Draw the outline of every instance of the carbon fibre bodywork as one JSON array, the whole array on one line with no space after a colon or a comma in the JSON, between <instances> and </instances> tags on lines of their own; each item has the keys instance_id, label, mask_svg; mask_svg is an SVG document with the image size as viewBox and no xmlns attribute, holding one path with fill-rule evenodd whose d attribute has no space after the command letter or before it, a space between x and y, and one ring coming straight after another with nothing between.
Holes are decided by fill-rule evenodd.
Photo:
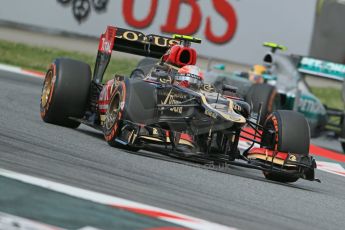
<instances>
[{"instance_id":1,"label":"carbon fibre bodywork","mask_svg":"<svg viewBox=\"0 0 345 230\"><path fill-rule=\"evenodd\" d=\"M81 123L100 130L104 133L105 140L112 146L126 149L131 151L152 150L167 155L204 164L230 164L262 170L267 178L283 182L293 182L301 178L314 181L315 160L309 154L309 131L307 123L303 117L290 111L279 111L270 115L264 125L260 125L258 121L260 114L256 117L252 117L251 106L242 99L233 95L235 88L227 85L220 93L212 84L203 83L195 88L190 88L177 84L174 78L176 71L183 66L196 64L196 51L190 47L190 43L198 40L190 37L178 36L180 40L173 39L156 35L145 35L141 32L112 27L108 27L106 32L101 35L97 57L90 88L83 89L85 94L89 94L86 107L74 99L72 106L85 111L84 115L76 117L67 113L71 108L64 107L65 103L56 103L55 98L61 96L67 90L72 93L78 89L70 84L54 84L53 82L67 83L67 79L75 84L79 81L89 84L86 78L77 74L78 68L74 68L73 62L86 70L90 70L86 64L68 59L57 59L53 68L48 70L43 89L42 99L50 97L49 103L41 104L41 110L47 110L49 116L42 116L44 121L76 128ZM142 73L143 77L127 77L115 74L113 79L102 85L103 76L114 50L155 58L161 58L150 71L147 75ZM293 134L295 124L305 135L301 138L296 138ZM250 141L250 145L243 149L238 148L240 139ZM295 123L289 126L287 122L287 117L293 118ZM53 107L59 105L58 115ZM51 92L62 92L59 96Z\"/></svg>"}]
</instances>

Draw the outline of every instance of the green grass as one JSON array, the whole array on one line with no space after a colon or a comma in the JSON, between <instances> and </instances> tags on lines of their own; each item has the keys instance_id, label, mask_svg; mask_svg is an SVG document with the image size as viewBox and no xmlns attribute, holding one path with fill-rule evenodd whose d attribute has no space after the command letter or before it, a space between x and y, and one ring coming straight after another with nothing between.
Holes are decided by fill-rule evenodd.
<instances>
[{"instance_id":1,"label":"green grass","mask_svg":"<svg viewBox=\"0 0 345 230\"><path fill-rule=\"evenodd\" d=\"M16 43L0 40L0 63L3 63L22 67L27 69L41 71L45 72L50 64L55 58L60 57L66 57L86 62L90 65L92 70L93 70L96 58L96 55L90 55L78 52L73 52L59 49L38 47L28 45L20 43ZM111 78L115 73L125 75L129 75L131 71L136 65L138 61L135 59L122 58L122 59L116 58L118 59L111 59L111 60L107 69L104 81Z\"/></svg>"},{"instance_id":2,"label":"green grass","mask_svg":"<svg viewBox=\"0 0 345 230\"><path fill-rule=\"evenodd\" d=\"M59 49L38 47L28 45L20 43L16 43L0 40L0 63L3 63L18 66L28 69L45 72L52 61L58 57L67 57L83 61L90 64L92 70L96 59L96 55L90 55L82 53L63 50ZM138 62L137 59L121 58L113 58L110 62L105 75L104 81L110 79L115 73L128 76ZM317 88L313 87L312 92L325 104L330 107L344 109L344 106L341 97L341 91L333 88Z\"/></svg>"},{"instance_id":3,"label":"green grass","mask_svg":"<svg viewBox=\"0 0 345 230\"><path fill-rule=\"evenodd\" d=\"M320 99L323 104L327 105L327 107L340 109L343 110L344 108L344 104L342 100L341 91L341 90L336 88L330 87L327 88L323 87L318 88L316 87L312 87L311 89L312 93Z\"/></svg>"}]
</instances>

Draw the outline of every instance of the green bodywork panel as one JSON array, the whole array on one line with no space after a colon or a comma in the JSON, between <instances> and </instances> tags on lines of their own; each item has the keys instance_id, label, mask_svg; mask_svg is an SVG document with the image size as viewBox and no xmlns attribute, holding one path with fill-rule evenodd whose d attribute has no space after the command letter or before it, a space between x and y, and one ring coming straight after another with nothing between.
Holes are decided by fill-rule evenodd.
<instances>
[{"instance_id":1,"label":"green bodywork panel","mask_svg":"<svg viewBox=\"0 0 345 230\"><path fill-rule=\"evenodd\" d=\"M297 106L297 111L303 114L309 121L317 120L321 117L325 117L326 113L321 103L314 95L310 94L306 94L302 93L300 96L298 105ZM290 95L286 97L286 102L282 105L282 109L292 110L294 109L295 101L295 96Z\"/></svg>"}]
</instances>

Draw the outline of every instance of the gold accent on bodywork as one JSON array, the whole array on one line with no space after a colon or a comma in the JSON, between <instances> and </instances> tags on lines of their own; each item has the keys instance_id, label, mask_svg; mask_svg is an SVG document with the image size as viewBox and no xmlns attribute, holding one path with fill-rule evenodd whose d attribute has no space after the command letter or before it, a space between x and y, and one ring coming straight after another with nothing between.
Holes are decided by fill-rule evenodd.
<instances>
[{"instance_id":1,"label":"gold accent on bodywork","mask_svg":"<svg viewBox=\"0 0 345 230\"><path fill-rule=\"evenodd\" d=\"M180 139L179 142L179 144L188 145L192 147L195 147L192 143L186 140L182 139Z\"/></svg>"},{"instance_id":2,"label":"gold accent on bodywork","mask_svg":"<svg viewBox=\"0 0 345 230\"><path fill-rule=\"evenodd\" d=\"M268 162L272 162L272 159L274 164L283 165L289 167L297 167L297 166L289 164L284 164L284 160L277 158L272 158L271 156L267 156L266 154L266 156L259 154L251 154L246 157L249 159L258 159L263 160Z\"/></svg>"},{"instance_id":3,"label":"gold accent on bodywork","mask_svg":"<svg viewBox=\"0 0 345 230\"><path fill-rule=\"evenodd\" d=\"M136 131L132 130L128 138L128 142L133 144L135 140L136 139L132 137L134 137L134 132Z\"/></svg>"},{"instance_id":4,"label":"gold accent on bodywork","mask_svg":"<svg viewBox=\"0 0 345 230\"><path fill-rule=\"evenodd\" d=\"M297 157L294 155L290 155L289 158L290 161L297 161Z\"/></svg>"},{"instance_id":5,"label":"gold accent on bodywork","mask_svg":"<svg viewBox=\"0 0 345 230\"><path fill-rule=\"evenodd\" d=\"M158 135L159 134L157 129L155 128L153 128L152 131L153 135Z\"/></svg>"},{"instance_id":6,"label":"gold accent on bodywork","mask_svg":"<svg viewBox=\"0 0 345 230\"><path fill-rule=\"evenodd\" d=\"M214 91L214 87L210 84L203 84L202 89L207 92L213 92Z\"/></svg>"},{"instance_id":7,"label":"gold accent on bodywork","mask_svg":"<svg viewBox=\"0 0 345 230\"><path fill-rule=\"evenodd\" d=\"M106 115L100 115L100 121L103 122L105 121Z\"/></svg>"},{"instance_id":8,"label":"gold accent on bodywork","mask_svg":"<svg viewBox=\"0 0 345 230\"><path fill-rule=\"evenodd\" d=\"M225 113L216 109L212 108L208 103L206 99L205 95L199 93L200 96L202 100L203 105L207 107L208 110L212 111L217 114L221 116L226 120L227 120L238 123L245 123L246 121L246 120L243 116L236 113L233 109L233 101L230 99L228 99L229 103L229 106L228 113Z\"/></svg>"},{"instance_id":9,"label":"gold accent on bodywork","mask_svg":"<svg viewBox=\"0 0 345 230\"><path fill-rule=\"evenodd\" d=\"M153 141L162 142L164 142L161 139L149 136L140 136L140 138L141 138ZM195 147L192 143L186 140L182 139L180 139L179 142L179 144L187 145L193 147ZM167 143L170 143L171 142L169 137L167 137L166 140Z\"/></svg>"},{"instance_id":10,"label":"gold accent on bodywork","mask_svg":"<svg viewBox=\"0 0 345 230\"><path fill-rule=\"evenodd\" d=\"M138 135L137 134L133 134L132 144L134 144L135 141Z\"/></svg>"},{"instance_id":11,"label":"gold accent on bodywork","mask_svg":"<svg viewBox=\"0 0 345 230\"><path fill-rule=\"evenodd\" d=\"M161 139L149 136L140 136L140 138L146 139L159 142L163 142Z\"/></svg>"},{"instance_id":12,"label":"gold accent on bodywork","mask_svg":"<svg viewBox=\"0 0 345 230\"><path fill-rule=\"evenodd\" d=\"M160 83L167 84L172 84L172 80L171 76L166 77L168 78L164 78L160 77L159 79Z\"/></svg>"}]
</instances>

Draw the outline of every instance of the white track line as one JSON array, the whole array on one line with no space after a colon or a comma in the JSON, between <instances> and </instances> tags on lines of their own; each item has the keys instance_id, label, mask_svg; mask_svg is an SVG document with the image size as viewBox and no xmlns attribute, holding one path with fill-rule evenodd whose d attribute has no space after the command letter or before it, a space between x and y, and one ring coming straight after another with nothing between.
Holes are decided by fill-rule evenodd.
<instances>
[{"instance_id":1,"label":"white track line","mask_svg":"<svg viewBox=\"0 0 345 230\"><path fill-rule=\"evenodd\" d=\"M36 71L27 70L20 67L5 64L1 64L0 62L0 70L6 71L8 72L15 73L23 75L35 77L40 78L44 78L44 73Z\"/></svg>"},{"instance_id":2,"label":"white track line","mask_svg":"<svg viewBox=\"0 0 345 230\"><path fill-rule=\"evenodd\" d=\"M5 213L1 212L0 213L0 230L64 230L64 229L54 226L42 223L28 219L20 217Z\"/></svg>"},{"instance_id":3,"label":"white track line","mask_svg":"<svg viewBox=\"0 0 345 230\"><path fill-rule=\"evenodd\" d=\"M136 202L128 200L83 189L35 177L3 169L0 169L0 175L5 177L10 178L34 185L51 190L79 198L95 202L100 204L117 207L123 207L124 209L135 210L140 210L149 213L155 213L155 218L156 218L182 226L193 229L208 230L216 229L219 230L235 230L235 228L229 227L222 225L210 222L202 219L196 218L171 211Z\"/></svg>"},{"instance_id":4,"label":"white track line","mask_svg":"<svg viewBox=\"0 0 345 230\"><path fill-rule=\"evenodd\" d=\"M124 208L124 209L141 211L145 213L154 213L155 217L159 219L193 229L208 230L216 229L223 230L235 230L235 228L229 227L204 220L192 217L175 212L143 204L120 198L99 193L74 187L51 181L6 170L0 168L0 175L34 185L72 196L92 201L98 203L111 206ZM45 77L43 73L26 70L19 67L4 64L0 64L0 70L18 74L41 78Z\"/></svg>"},{"instance_id":5,"label":"white track line","mask_svg":"<svg viewBox=\"0 0 345 230\"><path fill-rule=\"evenodd\" d=\"M341 176L345 177L345 170L340 164L336 163L321 161L317 161L317 169L330 173Z\"/></svg>"}]
</instances>

